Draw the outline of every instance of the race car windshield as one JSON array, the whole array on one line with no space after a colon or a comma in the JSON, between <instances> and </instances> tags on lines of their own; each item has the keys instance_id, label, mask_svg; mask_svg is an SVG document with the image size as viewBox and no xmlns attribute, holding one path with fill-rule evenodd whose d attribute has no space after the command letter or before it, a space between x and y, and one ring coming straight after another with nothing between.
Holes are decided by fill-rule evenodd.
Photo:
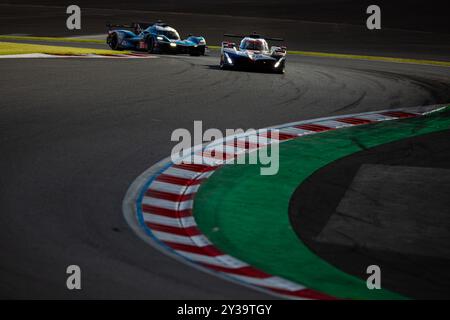
<instances>
[{"instance_id":1,"label":"race car windshield","mask_svg":"<svg viewBox=\"0 0 450 320\"><path fill-rule=\"evenodd\" d=\"M158 30L158 34L166 36L168 39L173 40L179 40L180 38L178 33L174 31L168 30Z\"/></svg>"},{"instance_id":2,"label":"race car windshield","mask_svg":"<svg viewBox=\"0 0 450 320\"><path fill-rule=\"evenodd\" d=\"M262 51L266 51L268 50L267 45L266 43L262 41L250 40L246 40L242 42L240 48L243 50L251 50Z\"/></svg>"}]
</instances>

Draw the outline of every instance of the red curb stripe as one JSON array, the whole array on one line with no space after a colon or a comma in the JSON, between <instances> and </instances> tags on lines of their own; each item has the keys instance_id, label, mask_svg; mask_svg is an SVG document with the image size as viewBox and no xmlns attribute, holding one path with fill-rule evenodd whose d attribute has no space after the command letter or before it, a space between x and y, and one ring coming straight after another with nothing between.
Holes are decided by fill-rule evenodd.
<instances>
[{"instance_id":1,"label":"red curb stripe","mask_svg":"<svg viewBox=\"0 0 450 320\"><path fill-rule=\"evenodd\" d=\"M182 185L186 186L195 185L201 184L205 179L190 179L177 177L165 174L161 174L154 180L157 181L164 182L178 185Z\"/></svg>"},{"instance_id":2,"label":"red curb stripe","mask_svg":"<svg viewBox=\"0 0 450 320\"><path fill-rule=\"evenodd\" d=\"M249 149L256 149L265 146L265 144L253 143L250 142L246 140L244 141L237 140L227 141L227 145L236 147L240 148Z\"/></svg>"},{"instance_id":3,"label":"red curb stripe","mask_svg":"<svg viewBox=\"0 0 450 320\"><path fill-rule=\"evenodd\" d=\"M369 124L374 122L373 121L366 119L362 119L350 117L348 118L344 118L336 119L336 121L345 123L355 125Z\"/></svg>"},{"instance_id":4,"label":"red curb stripe","mask_svg":"<svg viewBox=\"0 0 450 320\"><path fill-rule=\"evenodd\" d=\"M177 202L187 201L188 200L192 200L195 194L196 193L186 194L176 194L160 191L149 189L145 192L145 196L149 197Z\"/></svg>"},{"instance_id":5,"label":"red curb stripe","mask_svg":"<svg viewBox=\"0 0 450 320\"><path fill-rule=\"evenodd\" d=\"M314 124L305 124L301 125L293 126L295 127L304 130L312 131L316 132L320 132L327 131L332 129L334 128L327 127L322 125Z\"/></svg>"},{"instance_id":6,"label":"red curb stripe","mask_svg":"<svg viewBox=\"0 0 450 320\"><path fill-rule=\"evenodd\" d=\"M398 111L392 111L390 112L386 112L380 113L383 115L398 118L408 118L415 117L418 115L406 112Z\"/></svg>"},{"instance_id":7,"label":"red curb stripe","mask_svg":"<svg viewBox=\"0 0 450 320\"><path fill-rule=\"evenodd\" d=\"M171 166L174 168L182 169L197 172L207 172L216 170L219 167L217 166L211 166L199 164L187 164L181 163L183 164L178 164Z\"/></svg>"},{"instance_id":8,"label":"red curb stripe","mask_svg":"<svg viewBox=\"0 0 450 320\"><path fill-rule=\"evenodd\" d=\"M210 150L212 151L205 151L201 154L199 154L203 157L209 158L217 160L228 160L233 158L236 156L233 154L231 154L214 150Z\"/></svg>"},{"instance_id":9,"label":"red curb stripe","mask_svg":"<svg viewBox=\"0 0 450 320\"><path fill-rule=\"evenodd\" d=\"M150 228L157 231L160 231L177 235L186 236L193 236L202 235L202 234L196 226L185 228L180 228L169 226L162 225L149 222L146 222L146 225Z\"/></svg>"},{"instance_id":10,"label":"red curb stripe","mask_svg":"<svg viewBox=\"0 0 450 320\"><path fill-rule=\"evenodd\" d=\"M295 138L298 136L286 133L278 132L276 133L278 134L273 134L276 132L272 131L268 131L257 135L271 139L274 139L282 141ZM275 136L278 135L278 137Z\"/></svg>"},{"instance_id":11,"label":"red curb stripe","mask_svg":"<svg viewBox=\"0 0 450 320\"><path fill-rule=\"evenodd\" d=\"M220 272L239 275L251 277L261 279L269 278L273 276L268 274L253 267L249 266L234 269L220 266L212 265L205 263L200 263L203 265L208 268L213 269Z\"/></svg>"},{"instance_id":12,"label":"red curb stripe","mask_svg":"<svg viewBox=\"0 0 450 320\"><path fill-rule=\"evenodd\" d=\"M164 243L170 247L175 250L183 251L187 252L192 253L214 257L224 255L224 253L217 249L215 246L211 245L201 247L189 245L170 242L168 241L164 241Z\"/></svg>"},{"instance_id":13,"label":"red curb stripe","mask_svg":"<svg viewBox=\"0 0 450 320\"><path fill-rule=\"evenodd\" d=\"M188 217L192 216L192 211L191 209L181 210L172 210L149 205L143 203L142 207L142 211L145 213L159 215L167 217L176 218L181 218Z\"/></svg>"}]
</instances>

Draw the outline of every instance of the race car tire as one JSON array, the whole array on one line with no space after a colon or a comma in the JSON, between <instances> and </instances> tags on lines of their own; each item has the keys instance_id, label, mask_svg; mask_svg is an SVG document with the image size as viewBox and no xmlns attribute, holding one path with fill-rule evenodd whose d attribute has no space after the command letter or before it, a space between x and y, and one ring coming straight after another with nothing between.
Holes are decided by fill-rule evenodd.
<instances>
[{"instance_id":1,"label":"race car tire","mask_svg":"<svg viewBox=\"0 0 450 320\"><path fill-rule=\"evenodd\" d=\"M227 69L227 68L224 61L224 56L222 55L221 54L220 61L219 65L220 69L224 70Z\"/></svg>"},{"instance_id":2,"label":"race car tire","mask_svg":"<svg viewBox=\"0 0 450 320\"><path fill-rule=\"evenodd\" d=\"M281 66L279 67L281 68L274 69L274 73L280 74L284 74L285 72L285 62L283 62Z\"/></svg>"},{"instance_id":3,"label":"race car tire","mask_svg":"<svg viewBox=\"0 0 450 320\"><path fill-rule=\"evenodd\" d=\"M204 56L205 56L206 50L206 46L202 46L200 47L199 48L199 55Z\"/></svg>"},{"instance_id":4,"label":"race car tire","mask_svg":"<svg viewBox=\"0 0 450 320\"><path fill-rule=\"evenodd\" d=\"M190 56L204 56L205 54L206 49L205 46L200 46L196 47L191 47L188 52Z\"/></svg>"},{"instance_id":5,"label":"race car tire","mask_svg":"<svg viewBox=\"0 0 450 320\"><path fill-rule=\"evenodd\" d=\"M119 43L117 34L116 33L112 33L114 34L109 35L107 39L107 42L111 49L114 50L122 50L119 47Z\"/></svg>"},{"instance_id":6,"label":"race car tire","mask_svg":"<svg viewBox=\"0 0 450 320\"><path fill-rule=\"evenodd\" d=\"M148 53L154 53L155 50L154 45L154 41L153 37L148 37L147 40L147 47Z\"/></svg>"},{"instance_id":7,"label":"race car tire","mask_svg":"<svg viewBox=\"0 0 450 320\"><path fill-rule=\"evenodd\" d=\"M197 49L190 49L189 51L189 55L192 56L200 56L200 51Z\"/></svg>"}]
</instances>

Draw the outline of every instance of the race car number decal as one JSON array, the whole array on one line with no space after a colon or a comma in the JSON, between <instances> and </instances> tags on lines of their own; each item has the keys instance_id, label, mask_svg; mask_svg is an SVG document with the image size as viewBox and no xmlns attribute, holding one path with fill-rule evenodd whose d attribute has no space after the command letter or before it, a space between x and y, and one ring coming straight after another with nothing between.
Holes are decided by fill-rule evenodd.
<instances>
[{"instance_id":1,"label":"race car number decal","mask_svg":"<svg viewBox=\"0 0 450 320\"><path fill-rule=\"evenodd\" d=\"M146 49L147 48L147 44L145 42L141 41L139 43L139 48L142 49Z\"/></svg>"}]
</instances>

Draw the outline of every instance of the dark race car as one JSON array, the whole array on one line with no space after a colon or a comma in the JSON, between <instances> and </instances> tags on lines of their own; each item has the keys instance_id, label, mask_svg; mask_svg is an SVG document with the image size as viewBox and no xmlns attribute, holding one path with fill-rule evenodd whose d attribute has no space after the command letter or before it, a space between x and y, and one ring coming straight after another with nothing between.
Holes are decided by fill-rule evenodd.
<instances>
[{"instance_id":1,"label":"dark race car","mask_svg":"<svg viewBox=\"0 0 450 320\"><path fill-rule=\"evenodd\" d=\"M150 53L183 53L193 55L204 55L206 48L206 41L204 37L198 36L193 36L189 35L186 39L182 40L178 32L167 24L160 22L154 23L133 23L130 25L107 25L108 29L107 44L114 50L127 50L146 51Z\"/></svg>"},{"instance_id":2,"label":"dark race car","mask_svg":"<svg viewBox=\"0 0 450 320\"><path fill-rule=\"evenodd\" d=\"M220 69L248 69L279 73L285 73L286 55L286 47L273 46L269 47L267 40L272 41L283 41L283 39L275 38L265 38L258 34L254 34L246 36L242 36L226 34L225 37L236 37L243 38L238 48L235 43L226 41L222 42L220 60Z\"/></svg>"}]
</instances>

